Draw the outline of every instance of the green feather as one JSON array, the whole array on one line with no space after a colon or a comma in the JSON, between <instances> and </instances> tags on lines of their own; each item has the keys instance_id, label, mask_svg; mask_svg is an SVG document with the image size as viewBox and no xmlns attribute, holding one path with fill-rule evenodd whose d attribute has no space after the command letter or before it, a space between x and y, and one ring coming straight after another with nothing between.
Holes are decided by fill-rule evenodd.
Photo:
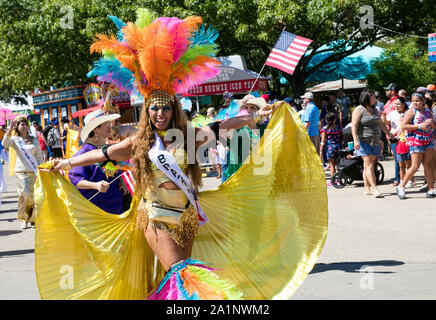
<instances>
[{"instance_id":1,"label":"green feather","mask_svg":"<svg viewBox=\"0 0 436 320\"><path fill-rule=\"evenodd\" d=\"M138 27L143 28L151 24L154 20L158 18L158 14L153 11L149 9L144 8L140 8L136 10L137 18L137 19L135 23Z\"/></svg>"},{"instance_id":2,"label":"green feather","mask_svg":"<svg viewBox=\"0 0 436 320\"><path fill-rule=\"evenodd\" d=\"M199 56L204 55L211 57L214 57L218 51L217 46L214 44L201 45L195 44L187 49L186 51L180 59L179 62L185 65Z\"/></svg>"}]
</instances>

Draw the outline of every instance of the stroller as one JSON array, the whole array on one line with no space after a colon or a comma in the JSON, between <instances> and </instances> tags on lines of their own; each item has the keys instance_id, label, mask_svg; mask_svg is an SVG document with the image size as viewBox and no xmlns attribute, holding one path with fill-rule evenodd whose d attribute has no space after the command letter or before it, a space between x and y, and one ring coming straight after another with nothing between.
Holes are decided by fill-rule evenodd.
<instances>
[{"instance_id":1,"label":"stroller","mask_svg":"<svg viewBox=\"0 0 436 320\"><path fill-rule=\"evenodd\" d=\"M352 156L354 152L353 150L348 150L348 147L339 151L340 155L340 159L338 163L338 170L331 178L331 184L336 188L340 189L344 187L348 184L352 184L354 180L355 181L363 181L363 165L364 163L361 157ZM384 178L384 169L381 163L377 162L374 167L374 170L377 184L383 183ZM351 133L351 128L345 128L343 131L343 141L346 143L353 141ZM347 156L351 155L351 157Z\"/></svg>"}]
</instances>

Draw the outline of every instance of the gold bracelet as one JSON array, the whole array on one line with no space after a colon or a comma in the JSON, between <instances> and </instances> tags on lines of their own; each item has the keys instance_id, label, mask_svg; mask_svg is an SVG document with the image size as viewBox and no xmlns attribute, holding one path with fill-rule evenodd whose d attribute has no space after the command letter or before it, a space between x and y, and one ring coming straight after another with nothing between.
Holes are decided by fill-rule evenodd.
<instances>
[{"instance_id":1,"label":"gold bracelet","mask_svg":"<svg viewBox=\"0 0 436 320\"><path fill-rule=\"evenodd\" d=\"M64 159L60 161L60 163L61 169L65 170L69 170L73 167L72 166L69 159Z\"/></svg>"}]
</instances>

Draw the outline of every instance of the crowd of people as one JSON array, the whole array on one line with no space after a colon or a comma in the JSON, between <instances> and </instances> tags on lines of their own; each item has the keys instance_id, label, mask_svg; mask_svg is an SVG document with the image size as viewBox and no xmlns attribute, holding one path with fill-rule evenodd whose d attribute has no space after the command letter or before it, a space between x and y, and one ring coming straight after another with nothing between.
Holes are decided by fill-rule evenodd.
<instances>
[{"instance_id":1,"label":"crowd of people","mask_svg":"<svg viewBox=\"0 0 436 320\"><path fill-rule=\"evenodd\" d=\"M363 89L360 95L358 104L354 109L350 98L340 89L337 93L322 97L320 107L315 104L314 93L306 92L301 98L301 105L297 106L291 97L283 99L297 111L313 145L330 176L337 172L338 163L341 157L340 150L351 147L351 155L363 158L363 168L364 194L368 196L383 197L377 186L374 170L375 164L384 158L384 148L392 155L395 162L395 174L393 184L400 199L406 199L406 189L416 187L415 174L423 163L426 186L420 189L426 190L426 197L435 197L434 181L436 177L435 121L436 107L436 93L434 85L419 88L409 98L405 91L393 83L384 89L388 102L382 103L380 92ZM82 132L80 143L82 147L76 156L101 147L108 143L114 135L114 127L118 130L118 137L121 127L115 121L120 117L107 98L105 111L94 111L85 118L85 125L83 129L66 119L61 120L62 134L57 119L52 119L44 130L38 122L33 122L30 126L26 118L17 118L11 122L9 128L4 128L2 140L2 163L5 152L10 147L14 148L18 154L15 167L18 195L20 199L17 218L22 221L22 229L34 226L33 205L33 191L36 178L36 167L41 163L49 160L65 158L67 136L69 127ZM131 201L126 188L119 178L120 170L110 175L97 164L73 169L68 174L69 179L85 197L106 211L117 214L124 212L129 206ZM238 170L252 149L263 135L268 119L260 119L236 130L233 134L223 135L218 139L215 147L210 149L209 159L220 180L224 182ZM257 96L250 94L239 100L240 108L240 115L253 115L269 103L273 103L267 95ZM224 93L223 98L224 102L219 111L225 110L235 98L232 93ZM211 123L217 115L215 108L209 107L206 113L207 118ZM352 143L346 143L343 132L351 131ZM184 110L188 122L198 115ZM32 163L25 157L26 153L32 154L37 163ZM124 138L135 131L127 130ZM237 144L233 143L232 138L240 139ZM3 181L1 185L2 190L7 190ZM112 184L115 179L120 182Z\"/></svg>"},{"instance_id":2,"label":"crowd of people","mask_svg":"<svg viewBox=\"0 0 436 320\"><path fill-rule=\"evenodd\" d=\"M374 167L384 156L384 148L393 156L395 163L395 176L393 184L400 199L406 199L405 189L415 187L414 177L421 164L423 164L426 185L421 189L426 190L426 197L431 198L436 196L434 181L436 177L436 151L435 147L436 97L435 85L431 84L426 87L420 87L409 97L404 89L400 89L397 84L392 83L384 88L388 101L383 104L380 92L363 89L360 95L358 103L351 113L351 100L343 94L343 90L338 91L337 96L332 94L321 99L321 110L315 105L313 93L309 92L302 96L303 102L303 109L300 113L301 119L315 148L332 175L337 171L337 165L340 158L340 150L351 146L354 156L363 158L363 165L364 194L368 196L384 197L377 187ZM344 138L344 133L351 130L352 144L347 144Z\"/></svg>"}]
</instances>

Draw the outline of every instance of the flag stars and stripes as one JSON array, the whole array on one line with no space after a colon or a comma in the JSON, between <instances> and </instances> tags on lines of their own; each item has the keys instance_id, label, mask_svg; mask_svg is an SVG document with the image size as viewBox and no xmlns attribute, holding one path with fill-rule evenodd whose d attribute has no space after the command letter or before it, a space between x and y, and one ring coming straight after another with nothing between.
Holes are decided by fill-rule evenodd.
<instances>
[{"instance_id":1,"label":"flag stars and stripes","mask_svg":"<svg viewBox=\"0 0 436 320\"><path fill-rule=\"evenodd\" d=\"M299 61L306 51L312 40L295 35L290 33L286 31L282 31L280 36L270 54L267 59L265 64L291 74L293 74L296 67Z\"/></svg>"}]
</instances>

